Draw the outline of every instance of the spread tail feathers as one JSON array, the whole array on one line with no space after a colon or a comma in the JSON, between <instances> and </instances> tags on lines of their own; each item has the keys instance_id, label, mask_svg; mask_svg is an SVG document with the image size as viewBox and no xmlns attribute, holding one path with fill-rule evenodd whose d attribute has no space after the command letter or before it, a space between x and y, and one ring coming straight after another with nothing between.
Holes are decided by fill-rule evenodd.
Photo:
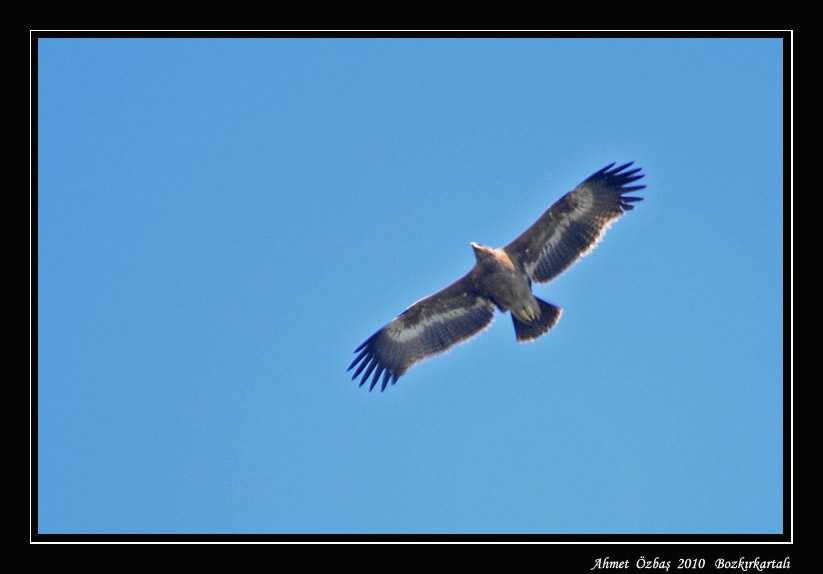
<instances>
[{"instance_id":1,"label":"spread tail feathers","mask_svg":"<svg viewBox=\"0 0 823 574\"><path fill-rule=\"evenodd\" d=\"M525 323L519 320L512 313L512 318L518 342L530 341L539 337L556 325L562 313L562 309L538 298L535 298L539 304L540 310L540 316L530 324Z\"/></svg>"}]
</instances>

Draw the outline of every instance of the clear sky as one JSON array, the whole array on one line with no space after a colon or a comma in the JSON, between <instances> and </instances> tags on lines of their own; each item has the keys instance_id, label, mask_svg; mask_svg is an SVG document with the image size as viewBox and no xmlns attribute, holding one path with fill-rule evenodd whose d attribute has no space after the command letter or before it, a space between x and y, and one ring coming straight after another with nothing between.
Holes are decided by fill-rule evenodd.
<instances>
[{"instance_id":1,"label":"clear sky","mask_svg":"<svg viewBox=\"0 0 823 574\"><path fill-rule=\"evenodd\" d=\"M37 54L36 436L37 524L40 533L778 534L784 531L783 230L783 42L771 39L61 39L40 39ZM645 171L645 200L613 226L597 249L551 284L535 286L535 294L565 309L557 328L534 343L517 344L508 314L475 339L416 366L384 393L357 387L346 371L356 346L412 303L462 276L474 263L470 241L501 247L513 239L564 193L605 164L634 160Z\"/></svg>"}]
</instances>

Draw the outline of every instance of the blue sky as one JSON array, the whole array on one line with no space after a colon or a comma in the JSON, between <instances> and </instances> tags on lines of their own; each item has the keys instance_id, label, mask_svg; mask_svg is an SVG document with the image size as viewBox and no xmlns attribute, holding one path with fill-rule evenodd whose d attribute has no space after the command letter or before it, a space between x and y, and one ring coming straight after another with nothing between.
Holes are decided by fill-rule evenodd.
<instances>
[{"instance_id":1,"label":"blue sky","mask_svg":"<svg viewBox=\"0 0 823 574\"><path fill-rule=\"evenodd\" d=\"M772 39L43 39L37 45L37 438L37 527L40 533L557 534L779 534L784 531L783 230L783 44ZM474 264L470 241L502 247L569 189L606 164L633 160L645 170L646 200L614 225L597 249L551 284L535 286L535 294L565 309L557 328L532 344L517 345L509 316L499 316L483 335L415 367L384 393L358 388L346 372L356 346L413 302L456 280Z\"/></svg>"}]
</instances>

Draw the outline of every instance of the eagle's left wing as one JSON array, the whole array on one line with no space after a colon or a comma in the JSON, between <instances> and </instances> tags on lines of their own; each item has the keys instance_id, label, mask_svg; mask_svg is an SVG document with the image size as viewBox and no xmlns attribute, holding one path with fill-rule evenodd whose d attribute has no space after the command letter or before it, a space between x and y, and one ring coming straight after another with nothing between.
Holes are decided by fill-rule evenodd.
<instances>
[{"instance_id":1,"label":"eagle's left wing","mask_svg":"<svg viewBox=\"0 0 823 574\"><path fill-rule=\"evenodd\" d=\"M354 352L359 353L348 369L356 368L351 380L355 379L362 373L360 387L372 376L370 391L382 376L381 390L385 390L389 380L393 384L414 364L473 336L478 333L491 323L496 307L489 299L478 294L472 289L470 273L454 283L438 292L415 303L359 346Z\"/></svg>"},{"instance_id":2,"label":"eagle's left wing","mask_svg":"<svg viewBox=\"0 0 823 574\"><path fill-rule=\"evenodd\" d=\"M643 177L639 172L641 168L626 170L632 162L614 168L614 163L596 172L546 210L537 221L504 249L511 259L523 268L533 282L548 282L563 272L574 262L594 248L612 222L634 207L631 203L641 201L641 197L631 197L624 194L645 188L645 185L627 185Z\"/></svg>"}]
</instances>

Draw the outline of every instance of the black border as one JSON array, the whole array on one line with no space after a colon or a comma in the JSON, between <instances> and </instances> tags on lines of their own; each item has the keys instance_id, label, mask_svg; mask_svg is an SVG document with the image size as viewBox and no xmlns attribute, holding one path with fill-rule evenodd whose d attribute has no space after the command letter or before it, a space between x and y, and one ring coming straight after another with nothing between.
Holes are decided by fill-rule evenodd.
<instances>
[{"instance_id":1,"label":"black border","mask_svg":"<svg viewBox=\"0 0 823 574\"><path fill-rule=\"evenodd\" d=\"M37 406L38 402L37 367L38 346L37 341L37 181L38 39L43 38L234 38L279 37L321 38L338 37L387 37L422 38L432 37L487 38L512 37L616 37L781 38L784 42L784 147L790 169L784 171L784 186L788 191L789 213L786 217L790 254L792 250L792 184L793 30L758 31L445 31L436 33L415 31L286 31L274 33L265 31L109 31L50 31L30 30L30 301L30 478L30 543L140 543L145 544L230 543L332 543L415 544L457 543L550 545L552 559L574 557L563 565L565 571L598 571L597 563L598 559L625 563L628 570L646 569L659 570L677 569L679 559L705 559L704 569L744 570L744 564L733 565L735 560L773 560L790 565L793 537L793 456L792 319L791 315L792 281L791 256L789 260L789 304L783 303L789 310L789 373L784 375L784 499L783 534L564 534L560 535L458 534L233 534L43 534L38 532ZM722 568L717 568L717 559L725 560ZM749 565L746 569L757 571L756 566Z\"/></svg>"}]
</instances>

